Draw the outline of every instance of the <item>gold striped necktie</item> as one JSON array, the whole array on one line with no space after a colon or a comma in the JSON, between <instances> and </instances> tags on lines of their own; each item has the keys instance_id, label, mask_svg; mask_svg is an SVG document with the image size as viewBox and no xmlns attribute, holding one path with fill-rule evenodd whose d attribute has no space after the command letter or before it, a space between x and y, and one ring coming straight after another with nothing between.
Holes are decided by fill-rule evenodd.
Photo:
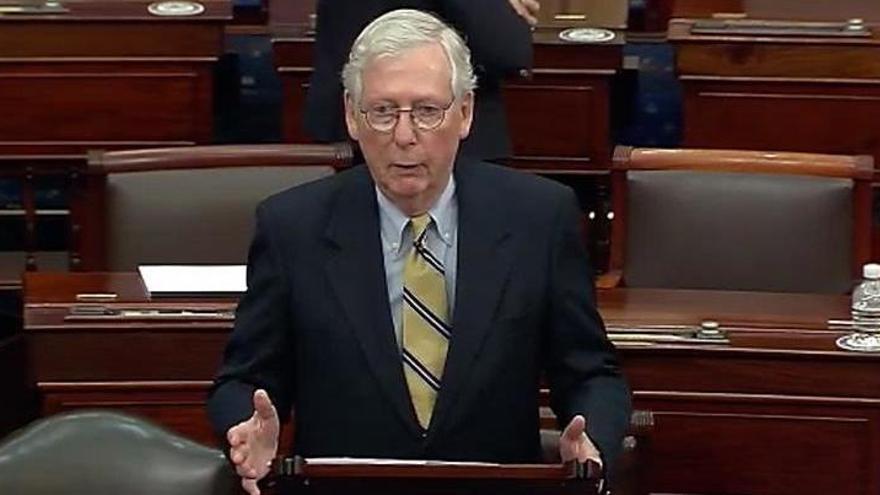
<instances>
[{"instance_id":1,"label":"gold striped necktie","mask_svg":"<svg viewBox=\"0 0 880 495\"><path fill-rule=\"evenodd\" d=\"M450 337L450 330L445 284L444 268L441 260L427 249L426 235L431 219L427 213L410 219L414 242L405 262L403 281L404 290L403 305L402 351L404 372L416 415L422 427L427 430L440 386Z\"/></svg>"}]
</instances>

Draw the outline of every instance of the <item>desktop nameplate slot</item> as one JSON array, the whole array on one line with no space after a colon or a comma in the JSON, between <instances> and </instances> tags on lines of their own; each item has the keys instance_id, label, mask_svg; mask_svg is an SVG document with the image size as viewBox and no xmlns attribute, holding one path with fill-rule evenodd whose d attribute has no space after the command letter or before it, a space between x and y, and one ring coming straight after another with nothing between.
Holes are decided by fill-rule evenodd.
<instances>
[{"instance_id":1,"label":"desktop nameplate slot","mask_svg":"<svg viewBox=\"0 0 880 495\"><path fill-rule=\"evenodd\" d=\"M158 320L187 321L232 321L234 317L234 309L227 307L174 307L152 308L94 305L73 305L64 321L130 321L147 320L154 321Z\"/></svg>"},{"instance_id":2,"label":"desktop nameplate slot","mask_svg":"<svg viewBox=\"0 0 880 495\"><path fill-rule=\"evenodd\" d=\"M709 19L695 21L691 29L690 34L726 35L761 36L782 36L864 38L871 37L872 30L857 18L847 22L803 22L738 19Z\"/></svg>"},{"instance_id":3,"label":"desktop nameplate slot","mask_svg":"<svg viewBox=\"0 0 880 495\"><path fill-rule=\"evenodd\" d=\"M22 16L39 15L51 15L64 14L70 11L58 2L52 1L48 1L44 3L0 3L0 16L9 15L18 15Z\"/></svg>"},{"instance_id":4,"label":"desktop nameplate slot","mask_svg":"<svg viewBox=\"0 0 880 495\"><path fill-rule=\"evenodd\" d=\"M718 323L714 321L704 321L699 326L689 325L630 325L608 324L606 328L608 337L616 346L635 346L660 344L675 345L691 344L710 345L730 345L725 331L721 329Z\"/></svg>"}]
</instances>

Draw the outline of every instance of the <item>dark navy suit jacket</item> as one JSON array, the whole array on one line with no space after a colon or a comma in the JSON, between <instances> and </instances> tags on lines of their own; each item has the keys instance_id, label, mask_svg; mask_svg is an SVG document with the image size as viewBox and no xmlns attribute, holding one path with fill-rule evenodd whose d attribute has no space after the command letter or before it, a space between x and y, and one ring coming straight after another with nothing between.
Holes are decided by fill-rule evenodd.
<instances>
[{"instance_id":1,"label":"dark navy suit jacket","mask_svg":"<svg viewBox=\"0 0 880 495\"><path fill-rule=\"evenodd\" d=\"M294 453L310 456L350 456L522 462L539 462L539 386L543 375L551 387L552 406L563 425L577 413L587 415L589 432L608 464L617 456L630 413L630 396L595 305L591 272L580 234L579 212L572 190L549 180L493 165L460 159L455 167L456 193L459 208L457 281L452 336L441 387L430 427L423 433L411 406L392 324L383 262L376 191L367 169L363 166L277 194L259 205L257 229L249 256L248 289L239 304L233 333L208 404L218 435L252 414L251 397L255 387L266 388L283 417L293 406L296 423Z\"/></svg>"}]
</instances>

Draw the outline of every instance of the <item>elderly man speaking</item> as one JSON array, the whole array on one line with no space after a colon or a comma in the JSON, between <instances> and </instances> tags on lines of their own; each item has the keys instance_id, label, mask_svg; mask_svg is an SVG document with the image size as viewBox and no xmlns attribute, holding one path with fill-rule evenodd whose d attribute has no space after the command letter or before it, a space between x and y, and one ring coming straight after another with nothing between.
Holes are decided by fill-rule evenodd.
<instances>
[{"instance_id":1,"label":"elderly man speaking","mask_svg":"<svg viewBox=\"0 0 880 495\"><path fill-rule=\"evenodd\" d=\"M538 398L542 375L551 386L551 404L564 429L560 445L562 459L597 460L609 467L618 451L630 412L630 396L595 305L591 272L579 228L579 212L572 190L549 180L457 156L459 141L468 135L472 119L475 81L468 48L456 32L431 15L415 10L394 10L373 21L356 39L343 74L347 128L362 149L367 164L275 195L258 206L256 231L249 255L248 288L238 307L235 326L208 404L214 427L229 441L231 458L249 493L259 493L256 481L267 474L269 461L277 454L279 422L296 411L294 450L299 455L516 462L540 461Z\"/></svg>"}]
</instances>

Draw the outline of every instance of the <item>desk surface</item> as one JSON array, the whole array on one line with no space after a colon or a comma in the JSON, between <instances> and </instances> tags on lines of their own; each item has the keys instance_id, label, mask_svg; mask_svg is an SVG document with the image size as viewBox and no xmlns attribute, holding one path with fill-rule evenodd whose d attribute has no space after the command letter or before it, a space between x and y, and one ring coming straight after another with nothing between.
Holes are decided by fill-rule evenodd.
<instances>
[{"instance_id":1,"label":"desk surface","mask_svg":"<svg viewBox=\"0 0 880 495\"><path fill-rule=\"evenodd\" d=\"M718 321L722 327L743 335L782 333L786 332L801 335L838 335L844 332L828 329L827 320L832 319L847 319L849 315L849 298L845 296L810 294L800 294L620 288L598 292L600 310L608 325L646 325L651 324L698 325L705 320ZM24 298L27 326L62 323L54 316L62 316L56 311L78 303L76 295L113 293L118 297L107 306L201 307L232 308L236 304L233 299L215 299L151 298L137 273L67 273L29 272L24 275Z\"/></svg>"}]
</instances>

